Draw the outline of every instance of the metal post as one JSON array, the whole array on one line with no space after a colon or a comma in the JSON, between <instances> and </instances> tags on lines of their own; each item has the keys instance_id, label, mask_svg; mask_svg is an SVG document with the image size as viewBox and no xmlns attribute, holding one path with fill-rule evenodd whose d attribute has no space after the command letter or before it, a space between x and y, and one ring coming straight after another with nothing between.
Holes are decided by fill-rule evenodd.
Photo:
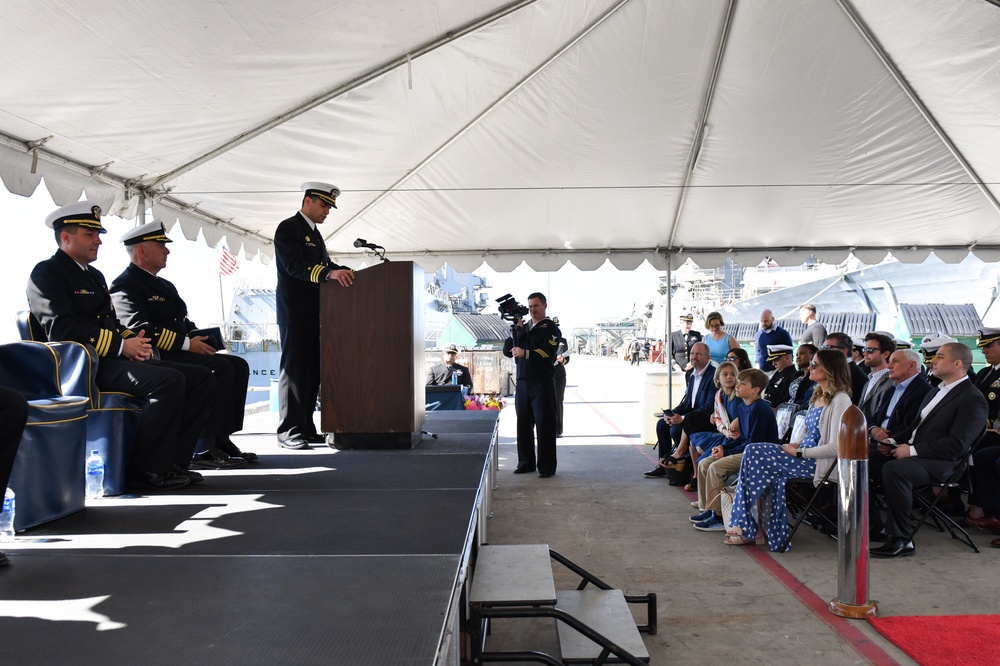
<instances>
[{"instance_id":1,"label":"metal post","mask_svg":"<svg viewBox=\"0 0 1000 666\"><path fill-rule=\"evenodd\" d=\"M671 331L672 313L672 296L671 292L672 276L672 259L670 251L667 249L666 298L666 316L664 345L661 360L666 363L668 371L668 403L671 407L675 404L672 397L673 379L673 356L670 342L672 330Z\"/></svg>"},{"instance_id":2,"label":"metal post","mask_svg":"<svg viewBox=\"0 0 1000 666\"><path fill-rule=\"evenodd\" d=\"M842 418L838 440L839 504L838 527L838 594L828 607L831 613L846 618L867 618L877 616L877 604L869 600L868 505L868 441L865 417L859 408L852 405L845 412Z\"/></svg>"}]
</instances>

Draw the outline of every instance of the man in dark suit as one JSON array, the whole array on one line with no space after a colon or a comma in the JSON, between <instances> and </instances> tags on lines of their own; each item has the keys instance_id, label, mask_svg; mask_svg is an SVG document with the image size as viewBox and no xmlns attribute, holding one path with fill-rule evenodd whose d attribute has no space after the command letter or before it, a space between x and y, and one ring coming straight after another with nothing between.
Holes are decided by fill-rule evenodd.
<instances>
[{"instance_id":1,"label":"man in dark suit","mask_svg":"<svg viewBox=\"0 0 1000 666\"><path fill-rule=\"evenodd\" d=\"M209 397L215 389L215 380L210 371L201 367L151 360L151 341L142 330L135 332L126 329L118 322L104 275L90 265L97 257L104 229L100 222L101 208L90 202L81 202L57 209L46 218L46 225L54 230L59 249L51 258L35 265L26 290L30 309L37 318L49 340L78 342L91 345L99 358L96 379L98 388L105 391L122 391L146 400L135 441L128 457L128 476L131 483L156 488L178 488L201 479L201 475L188 469L199 436L208 414Z\"/></svg>"},{"instance_id":2,"label":"man in dark suit","mask_svg":"<svg viewBox=\"0 0 1000 666\"><path fill-rule=\"evenodd\" d=\"M692 373L687 378L685 394L676 407L665 412L656 425L657 439L661 460L667 458L680 441L683 423L686 416L696 413L707 419L714 409L714 399L718 388L714 383L715 366L711 365L709 348L705 343L699 342L694 344L691 350ZM659 464L654 469L644 473L645 477L659 477L666 476L666 468Z\"/></svg>"},{"instance_id":3,"label":"man in dark suit","mask_svg":"<svg viewBox=\"0 0 1000 666\"><path fill-rule=\"evenodd\" d=\"M848 361L848 365L851 375L851 398L853 403L857 405L861 398L865 384L868 380L868 376L864 373L852 359L853 340L846 333L840 332L835 332L826 336L825 341L821 349L836 349L844 353Z\"/></svg>"},{"instance_id":4,"label":"man in dark suit","mask_svg":"<svg viewBox=\"0 0 1000 666\"><path fill-rule=\"evenodd\" d=\"M198 327L189 319L186 305L173 284L157 275L165 268L170 251L166 244L172 242L167 236L162 222L154 221L136 227L121 237L132 263L112 282L111 289L115 310L121 324L133 331L145 330L160 353L161 359L178 363L194 364L208 368L216 378L217 389L213 395L206 433L214 445L203 444L192 460L191 466L198 469L224 469L242 466L258 457L254 454L241 452L229 436L242 429L250 367L245 360L236 355L220 354L206 335L195 335Z\"/></svg>"},{"instance_id":5,"label":"man in dark suit","mask_svg":"<svg viewBox=\"0 0 1000 666\"><path fill-rule=\"evenodd\" d=\"M28 405L25 397L15 391L5 388L0 388L0 493L4 492L7 487L19 445L28 417ZM0 567L8 565L10 559L0 550ZM2 495L0 495L0 502L2 502Z\"/></svg>"},{"instance_id":6,"label":"man in dark suit","mask_svg":"<svg viewBox=\"0 0 1000 666\"><path fill-rule=\"evenodd\" d=\"M879 450L879 443L896 437L918 417L922 402L931 387L920 371L921 365L920 355L911 350L898 350L889 357L887 377L891 388L883 394L882 398L872 417L868 419L870 440L869 461L869 478L874 489L881 492L881 472L883 464L894 459L889 454L892 450L883 446L884 453ZM872 541L884 541L887 536L881 514L875 502L870 502L870 520L869 529Z\"/></svg>"},{"instance_id":7,"label":"man in dark suit","mask_svg":"<svg viewBox=\"0 0 1000 666\"><path fill-rule=\"evenodd\" d=\"M353 283L353 270L330 261L320 229L340 193L340 189L328 183L309 182L302 185L303 195L301 210L278 225L274 238L277 273L277 318L281 348L279 383L279 424L277 434L279 446L288 449L308 449L312 443L323 443L326 439L317 433L313 420L313 415L320 386L320 283L331 279L346 287Z\"/></svg>"},{"instance_id":8,"label":"man in dark suit","mask_svg":"<svg viewBox=\"0 0 1000 666\"><path fill-rule=\"evenodd\" d=\"M887 506L887 531L889 537L882 546L871 550L872 557L890 558L914 555L916 551L912 541L912 505L914 488L944 481L950 476L985 430L988 410L986 400L967 375L972 359L971 350L959 343L950 343L941 347L934 360L934 374L942 380L938 388L927 393L922 403L918 417L895 438L889 439L892 459L882 466L882 480ZM888 446L882 454L891 453Z\"/></svg>"},{"instance_id":9,"label":"man in dark suit","mask_svg":"<svg viewBox=\"0 0 1000 666\"><path fill-rule=\"evenodd\" d=\"M896 345L893 339L881 333L871 332L866 335L863 351L864 357L864 363L868 370L866 383L862 387L860 396L856 404L862 411L869 423L873 422L872 417L881 403L883 395L891 386L888 367L888 360L896 350Z\"/></svg>"}]
</instances>

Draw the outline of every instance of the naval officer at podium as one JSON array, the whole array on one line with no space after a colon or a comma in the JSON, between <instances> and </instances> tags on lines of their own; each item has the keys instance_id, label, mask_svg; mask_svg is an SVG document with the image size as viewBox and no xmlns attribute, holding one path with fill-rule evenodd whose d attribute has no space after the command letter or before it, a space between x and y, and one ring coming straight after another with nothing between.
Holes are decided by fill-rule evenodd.
<instances>
[{"instance_id":1,"label":"naval officer at podium","mask_svg":"<svg viewBox=\"0 0 1000 666\"><path fill-rule=\"evenodd\" d=\"M330 261L319 227L325 220L341 191L336 186L321 182L306 182L301 187L304 193L300 211L278 225L274 238L277 273L277 318L281 347L279 383L279 423L277 435L279 445L287 449L308 449L312 443L324 443L324 437L317 434L313 419L320 383L320 282L334 279L346 288L353 283L353 270Z\"/></svg>"}]
</instances>

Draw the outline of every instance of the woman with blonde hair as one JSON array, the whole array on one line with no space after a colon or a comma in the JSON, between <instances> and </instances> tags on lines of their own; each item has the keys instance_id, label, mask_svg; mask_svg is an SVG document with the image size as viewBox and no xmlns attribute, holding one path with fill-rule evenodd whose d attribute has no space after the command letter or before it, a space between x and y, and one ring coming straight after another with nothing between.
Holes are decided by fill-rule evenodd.
<instances>
[{"instance_id":1,"label":"woman with blonde hair","mask_svg":"<svg viewBox=\"0 0 1000 666\"><path fill-rule=\"evenodd\" d=\"M810 379L816 383L805 419L805 433L801 440L782 446L775 443L752 443L747 445L741 464L730 523L725 543L729 545L742 545L755 543L760 527L750 511L765 492L771 492L771 509L767 519L766 533L770 549L776 552L789 536L785 498L786 484L789 479L810 478L817 487L837 460L839 428L843 414L851 404L851 378L845 355L838 350L820 350L810 363ZM828 479L837 480L836 471L834 467Z\"/></svg>"},{"instance_id":2,"label":"woman with blonde hair","mask_svg":"<svg viewBox=\"0 0 1000 666\"><path fill-rule=\"evenodd\" d=\"M713 363L720 364L724 362L728 351L739 347L739 344L733 336L725 332L723 328L725 324L721 314L717 311L713 311L708 314L705 319L705 324L708 334L704 337L703 341L708 345L711 359Z\"/></svg>"}]
</instances>

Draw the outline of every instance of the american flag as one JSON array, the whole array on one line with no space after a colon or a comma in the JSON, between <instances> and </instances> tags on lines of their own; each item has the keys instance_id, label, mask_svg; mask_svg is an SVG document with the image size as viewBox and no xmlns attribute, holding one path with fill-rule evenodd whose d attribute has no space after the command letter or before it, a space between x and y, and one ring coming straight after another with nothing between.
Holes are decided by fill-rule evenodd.
<instances>
[{"instance_id":1,"label":"american flag","mask_svg":"<svg viewBox=\"0 0 1000 666\"><path fill-rule=\"evenodd\" d=\"M221 274L228 276L234 274L238 269L238 262L236 257L230 253L226 245L224 243L221 247L219 262L219 269Z\"/></svg>"}]
</instances>

